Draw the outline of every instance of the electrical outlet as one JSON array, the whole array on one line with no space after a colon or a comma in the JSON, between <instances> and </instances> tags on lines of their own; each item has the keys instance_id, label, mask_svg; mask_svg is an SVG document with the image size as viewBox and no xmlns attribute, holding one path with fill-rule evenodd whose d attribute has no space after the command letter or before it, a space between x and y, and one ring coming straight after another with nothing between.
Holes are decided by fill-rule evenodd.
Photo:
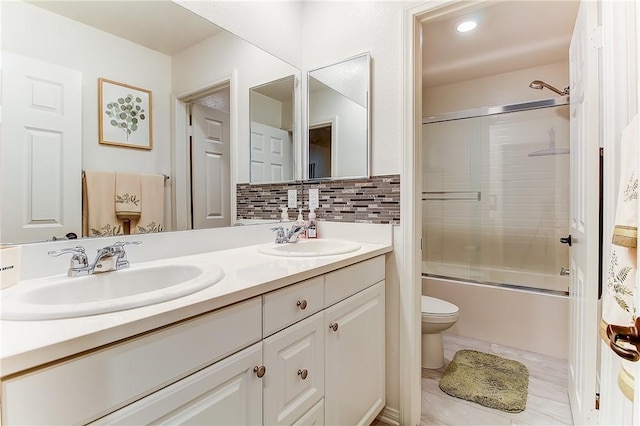
<instances>
[{"instance_id":1,"label":"electrical outlet","mask_svg":"<svg viewBox=\"0 0 640 426\"><path fill-rule=\"evenodd\" d=\"M296 209L297 207L297 190L293 189L289 189L291 190L288 190L288 208L291 208Z\"/></svg>"},{"instance_id":2,"label":"electrical outlet","mask_svg":"<svg viewBox=\"0 0 640 426\"><path fill-rule=\"evenodd\" d=\"M317 188L311 188L313 189L309 189L309 208L312 209L318 209L319 207L319 189Z\"/></svg>"}]
</instances>

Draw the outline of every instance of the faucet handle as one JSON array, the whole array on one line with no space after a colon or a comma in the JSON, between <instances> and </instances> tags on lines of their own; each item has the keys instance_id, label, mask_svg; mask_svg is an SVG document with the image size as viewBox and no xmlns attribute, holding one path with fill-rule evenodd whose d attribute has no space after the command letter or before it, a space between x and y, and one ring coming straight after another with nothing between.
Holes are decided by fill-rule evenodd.
<instances>
[{"instance_id":1,"label":"faucet handle","mask_svg":"<svg viewBox=\"0 0 640 426\"><path fill-rule=\"evenodd\" d=\"M84 247L80 246L70 248L66 248L50 251L49 250L48 255L56 257L65 254L69 253L73 255L70 262L70 268L84 267L88 266L88 259Z\"/></svg>"},{"instance_id":2,"label":"faucet handle","mask_svg":"<svg viewBox=\"0 0 640 426\"><path fill-rule=\"evenodd\" d=\"M119 254L116 260L116 270L127 268L131 265L130 264L126 256L126 253L124 249L124 245L138 245L142 244L142 241L124 241L126 242L119 241L108 247L115 252L113 254Z\"/></svg>"},{"instance_id":3,"label":"faucet handle","mask_svg":"<svg viewBox=\"0 0 640 426\"><path fill-rule=\"evenodd\" d=\"M142 241L118 241L110 246L110 247L115 248L122 248L126 245L138 245L142 244Z\"/></svg>"},{"instance_id":4,"label":"faucet handle","mask_svg":"<svg viewBox=\"0 0 640 426\"><path fill-rule=\"evenodd\" d=\"M275 231L276 233L275 243L280 244L285 242L285 232L283 227L282 226L278 226L276 227L270 228L271 231Z\"/></svg>"}]
</instances>

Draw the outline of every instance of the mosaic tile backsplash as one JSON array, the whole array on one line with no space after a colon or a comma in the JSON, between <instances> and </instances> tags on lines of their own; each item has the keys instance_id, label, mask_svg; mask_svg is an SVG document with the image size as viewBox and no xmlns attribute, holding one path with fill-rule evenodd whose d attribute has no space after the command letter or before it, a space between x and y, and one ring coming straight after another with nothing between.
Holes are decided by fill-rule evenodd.
<instances>
[{"instance_id":1,"label":"mosaic tile backsplash","mask_svg":"<svg viewBox=\"0 0 640 426\"><path fill-rule=\"evenodd\" d=\"M308 210L308 190L312 188L318 188L320 207L316 210L317 220L322 221L395 224L400 224L400 175L390 175L376 176L365 179L354 179L281 184L240 184L236 185L237 195L237 219L261 219L280 220L280 208L287 205L288 189L297 189L298 205L304 206L304 217L307 218ZM289 215L290 219L295 220L298 213L290 210Z\"/></svg>"}]
</instances>

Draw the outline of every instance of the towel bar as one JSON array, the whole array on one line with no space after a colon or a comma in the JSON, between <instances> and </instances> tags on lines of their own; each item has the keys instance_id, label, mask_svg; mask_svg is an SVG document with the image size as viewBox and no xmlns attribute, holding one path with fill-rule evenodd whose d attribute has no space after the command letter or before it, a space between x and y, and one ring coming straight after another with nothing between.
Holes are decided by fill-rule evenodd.
<instances>
[{"instance_id":1,"label":"towel bar","mask_svg":"<svg viewBox=\"0 0 640 426\"><path fill-rule=\"evenodd\" d=\"M170 176L166 174L162 173L164 174L160 174L163 176L165 182L170 179ZM82 176L84 179L85 175L85 171L83 170L82 170Z\"/></svg>"}]
</instances>

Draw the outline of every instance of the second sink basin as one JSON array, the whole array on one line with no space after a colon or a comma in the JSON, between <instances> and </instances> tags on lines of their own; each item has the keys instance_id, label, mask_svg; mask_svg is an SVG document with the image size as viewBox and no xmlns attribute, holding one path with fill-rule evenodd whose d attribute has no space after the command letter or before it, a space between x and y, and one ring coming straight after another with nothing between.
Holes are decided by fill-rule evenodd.
<instances>
[{"instance_id":1,"label":"second sink basin","mask_svg":"<svg viewBox=\"0 0 640 426\"><path fill-rule=\"evenodd\" d=\"M160 263L133 267L123 270L78 277L57 276L27 281L3 291L0 300L2 305L1 318L7 320L44 320L76 317L117 311L159 303L185 296L214 284L224 277L223 270L214 265L189 263Z\"/></svg>"},{"instance_id":2,"label":"second sink basin","mask_svg":"<svg viewBox=\"0 0 640 426\"><path fill-rule=\"evenodd\" d=\"M295 243L274 244L276 243L259 246L257 250L261 253L275 256L298 257L309 257L335 255L349 253L360 249L361 245L355 242L342 240L322 239L309 239L305 240L301 240Z\"/></svg>"}]
</instances>

